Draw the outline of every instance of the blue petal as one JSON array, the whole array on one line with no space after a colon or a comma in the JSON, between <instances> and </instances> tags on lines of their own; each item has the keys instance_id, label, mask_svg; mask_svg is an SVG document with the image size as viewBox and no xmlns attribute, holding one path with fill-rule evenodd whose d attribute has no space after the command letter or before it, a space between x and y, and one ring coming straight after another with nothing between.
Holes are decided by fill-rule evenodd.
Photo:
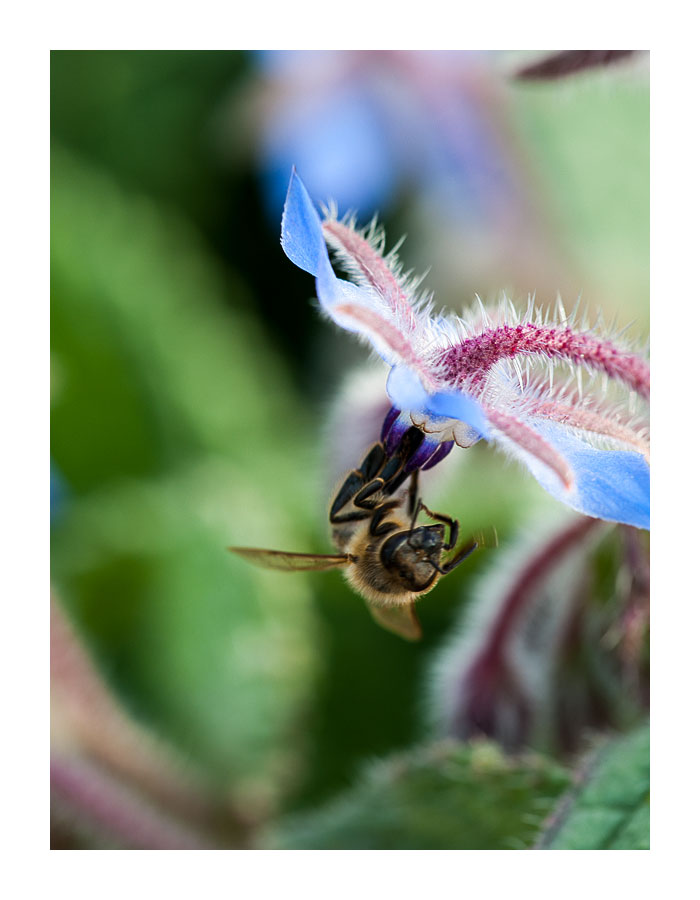
<instances>
[{"instance_id":1,"label":"blue petal","mask_svg":"<svg viewBox=\"0 0 700 900\"><path fill-rule=\"evenodd\" d=\"M342 305L357 306L363 306L374 310L375 304L366 290L336 276L331 265L326 251L324 256L319 262L316 284L317 296L325 312L341 327L350 332L361 334L369 340L377 353L390 365L395 361L395 354L384 345L380 338L365 326L357 323L346 316L341 315L334 307Z\"/></svg>"},{"instance_id":2,"label":"blue petal","mask_svg":"<svg viewBox=\"0 0 700 900\"><path fill-rule=\"evenodd\" d=\"M316 282L317 296L323 308L333 316L332 306L344 304L353 306L358 305L374 309L376 305L366 290L336 276L332 267L326 251L319 260ZM364 327L343 321L341 326L350 331L367 332Z\"/></svg>"},{"instance_id":3,"label":"blue petal","mask_svg":"<svg viewBox=\"0 0 700 900\"><path fill-rule=\"evenodd\" d=\"M283 249L288 258L298 266L313 275L317 275L320 263L324 260L330 265L323 235L321 221L305 187L295 170L293 169L289 185L283 213L281 241Z\"/></svg>"},{"instance_id":4,"label":"blue petal","mask_svg":"<svg viewBox=\"0 0 700 900\"><path fill-rule=\"evenodd\" d=\"M568 492L551 470L538 461L529 458L525 461L535 477L546 490L562 502L580 512L593 517L647 529L650 524L650 471L648 463L640 453L633 452L596 449L570 433L565 427L551 423L530 423L568 462L575 476L575 488Z\"/></svg>"},{"instance_id":5,"label":"blue petal","mask_svg":"<svg viewBox=\"0 0 700 900\"><path fill-rule=\"evenodd\" d=\"M67 484L62 474L52 460L50 466L50 522L52 525L62 517L70 492Z\"/></svg>"},{"instance_id":6,"label":"blue petal","mask_svg":"<svg viewBox=\"0 0 700 900\"><path fill-rule=\"evenodd\" d=\"M389 373L387 380L387 392L394 406L404 410L423 411L441 418L453 418L464 422L474 429L481 437L489 438L489 431L487 421L482 408L476 400L468 395L457 391L445 391L429 394L424 388L418 375L407 366L394 366Z\"/></svg>"},{"instance_id":7,"label":"blue petal","mask_svg":"<svg viewBox=\"0 0 700 900\"><path fill-rule=\"evenodd\" d=\"M455 391L439 392L430 396L426 408L430 413L442 417L457 419L464 422L477 431L482 438L488 439L490 435L487 419L479 403L473 398L467 394Z\"/></svg>"},{"instance_id":8,"label":"blue petal","mask_svg":"<svg viewBox=\"0 0 700 900\"><path fill-rule=\"evenodd\" d=\"M388 374L386 386L387 393L393 405L399 409L407 411L413 410L417 411L423 409L427 401L428 396L417 374L406 366L394 366Z\"/></svg>"},{"instance_id":9,"label":"blue petal","mask_svg":"<svg viewBox=\"0 0 700 900\"><path fill-rule=\"evenodd\" d=\"M282 246L288 258L298 266L316 277L317 295L323 309L337 324L349 331L359 333L367 337L377 351L390 364L395 358L371 331L337 312L334 307L341 305L359 305L376 310L376 300L370 292L336 276L332 267L323 234L321 221L305 187L294 169L290 181L282 219Z\"/></svg>"}]
</instances>

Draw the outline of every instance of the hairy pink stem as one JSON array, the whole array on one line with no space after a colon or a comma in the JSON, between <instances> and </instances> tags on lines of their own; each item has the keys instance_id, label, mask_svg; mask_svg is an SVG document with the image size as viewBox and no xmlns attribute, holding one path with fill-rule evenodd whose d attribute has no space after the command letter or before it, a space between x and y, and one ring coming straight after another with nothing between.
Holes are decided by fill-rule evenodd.
<instances>
[{"instance_id":1,"label":"hairy pink stem","mask_svg":"<svg viewBox=\"0 0 700 900\"><path fill-rule=\"evenodd\" d=\"M552 469L562 482L566 489L570 489L574 482L574 476L567 461L556 450L552 445L521 421L516 418L486 406L484 410L490 422L507 437L524 450Z\"/></svg>"},{"instance_id":2,"label":"hairy pink stem","mask_svg":"<svg viewBox=\"0 0 700 900\"><path fill-rule=\"evenodd\" d=\"M536 591L570 552L576 549L588 532L599 524L599 520L580 516L552 537L526 565L517 572L508 591L500 601L498 615L493 623L482 648L465 670L460 682L458 702L453 717L453 730L458 736L467 737L475 727L489 735L498 734L496 705L506 694L510 699L512 721L506 734L499 735L508 745L517 746L524 740L532 713L529 702L507 664L506 655L509 640L523 613Z\"/></svg>"},{"instance_id":3,"label":"hairy pink stem","mask_svg":"<svg viewBox=\"0 0 700 900\"><path fill-rule=\"evenodd\" d=\"M544 80L555 79L577 73L591 68L604 67L625 59L640 52L633 50L569 50L548 54L534 62L518 68L514 73L514 77L521 80Z\"/></svg>"},{"instance_id":4,"label":"hairy pink stem","mask_svg":"<svg viewBox=\"0 0 700 900\"><path fill-rule=\"evenodd\" d=\"M56 825L89 832L90 836L117 842L122 847L137 849L203 849L211 845L209 839L147 801L133 790L112 777L99 767L84 760L70 759L53 753L51 763L52 816Z\"/></svg>"},{"instance_id":5,"label":"hairy pink stem","mask_svg":"<svg viewBox=\"0 0 700 900\"><path fill-rule=\"evenodd\" d=\"M323 222L323 231L331 247L339 252L348 261L355 265L369 284L389 306L392 312L399 315L411 331L416 327L416 320L410 301L384 259L363 237L351 228L336 220L331 220Z\"/></svg>"},{"instance_id":6,"label":"hairy pink stem","mask_svg":"<svg viewBox=\"0 0 700 900\"><path fill-rule=\"evenodd\" d=\"M623 383L648 399L650 388L650 377L648 364L635 354L621 350L610 341L575 332L568 328L560 328L529 323L515 326L503 325L468 339L440 353L439 360L444 369L446 378L457 387L466 381L473 390L482 384L489 371L497 362L523 354L537 354L556 359L563 359L579 365L586 365Z\"/></svg>"},{"instance_id":7,"label":"hairy pink stem","mask_svg":"<svg viewBox=\"0 0 700 900\"><path fill-rule=\"evenodd\" d=\"M345 317L355 325L359 325L371 332L385 344L387 348L397 355L402 362L421 374L422 379L428 387L434 389L438 387L434 377L425 366L421 358L417 355L408 339L404 337L403 333L380 314L366 307L355 304L337 304L332 308L334 315Z\"/></svg>"},{"instance_id":8,"label":"hairy pink stem","mask_svg":"<svg viewBox=\"0 0 700 900\"><path fill-rule=\"evenodd\" d=\"M138 784L149 794L188 817L204 820L210 816L214 801L209 795L206 785L187 764L183 762L171 748L130 717L104 682L57 600L52 595L50 611L51 649L51 711L52 727L60 744L61 739L79 747L81 752L98 760L125 780Z\"/></svg>"},{"instance_id":9,"label":"hairy pink stem","mask_svg":"<svg viewBox=\"0 0 700 900\"><path fill-rule=\"evenodd\" d=\"M521 572L503 601L500 612L489 638L483 655L492 655L500 653L504 649L507 637L514 622L525 603L529 600L533 592L570 551L576 549L585 535L601 522L595 518L580 517L549 541Z\"/></svg>"},{"instance_id":10,"label":"hairy pink stem","mask_svg":"<svg viewBox=\"0 0 700 900\"><path fill-rule=\"evenodd\" d=\"M650 451L649 442L645 440L631 428L600 413L592 410L581 410L569 404L556 401L548 401L532 407L533 414L582 430L605 436L632 446L644 455L648 460Z\"/></svg>"}]
</instances>

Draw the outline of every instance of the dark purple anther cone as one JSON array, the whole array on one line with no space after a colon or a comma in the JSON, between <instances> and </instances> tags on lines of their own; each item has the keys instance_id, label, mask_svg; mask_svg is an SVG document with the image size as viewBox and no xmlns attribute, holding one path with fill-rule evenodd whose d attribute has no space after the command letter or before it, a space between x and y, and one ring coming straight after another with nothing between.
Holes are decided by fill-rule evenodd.
<instances>
[{"instance_id":1,"label":"dark purple anther cone","mask_svg":"<svg viewBox=\"0 0 700 900\"><path fill-rule=\"evenodd\" d=\"M410 473L418 469L426 470L433 467L448 455L454 445L452 441L438 443L426 436L423 442L406 463L404 471ZM399 418L401 411L392 406L384 420L381 431L381 439L385 446L387 455L391 456L397 449L404 435L412 426Z\"/></svg>"},{"instance_id":2,"label":"dark purple anther cone","mask_svg":"<svg viewBox=\"0 0 700 900\"><path fill-rule=\"evenodd\" d=\"M381 431L381 441L386 442L390 429L400 414L400 410L392 406L386 416L383 423Z\"/></svg>"},{"instance_id":3,"label":"dark purple anther cone","mask_svg":"<svg viewBox=\"0 0 700 900\"><path fill-rule=\"evenodd\" d=\"M384 441L387 454L389 456L393 455L400 443L403 436L412 426L401 421L401 419L396 419L388 429Z\"/></svg>"},{"instance_id":4,"label":"dark purple anther cone","mask_svg":"<svg viewBox=\"0 0 700 900\"><path fill-rule=\"evenodd\" d=\"M428 461L432 459L440 446L435 441L426 438L408 460L403 468L406 473L410 473L415 470L423 468Z\"/></svg>"},{"instance_id":5,"label":"dark purple anther cone","mask_svg":"<svg viewBox=\"0 0 700 900\"><path fill-rule=\"evenodd\" d=\"M422 467L423 471L425 471L431 468L444 459L451 451L454 445L454 441L445 441L440 443L434 453Z\"/></svg>"}]
</instances>

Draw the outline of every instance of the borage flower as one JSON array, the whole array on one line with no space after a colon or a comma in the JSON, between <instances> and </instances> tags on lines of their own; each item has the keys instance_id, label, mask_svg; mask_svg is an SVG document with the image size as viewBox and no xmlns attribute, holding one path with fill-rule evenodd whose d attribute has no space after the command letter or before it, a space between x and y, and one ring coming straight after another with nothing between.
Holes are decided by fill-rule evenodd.
<instances>
[{"instance_id":1,"label":"borage flower","mask_svg":"<svg viewBox=\"0 0 700 900\"><path fill-rule=\"evenodd\" d=\"M361 233L349 218L340 221L332 210L321 220L299 176L293 171L282 220L282 247L293 263L316 277L317 295L324 313L340 326L365 338L390 367L386 387L392 406L381 435L392 448L411 424L421 429L427 436L411 466L426 468L438 462L455 444L467 448L484 438L522 462L549 493L572 508L592 517L649 528L649 450L647 429L630 411L636 397L649 400L649 369L645 359L590 329L575 329L560 309L560 322L550 321L529 302L526 316L519 319L512 304L504 303L492 318L483 310L467 319L433 314L430 299L416 295L417 281L402 273L395 250L384 256L384 235L375 223ZM606 398L608 382L616 383L629 401L627 409ZM354 282L337 277L330 262L328 245ZM602 378L603 390L583 389L582 372ZM556 363L567 363L574 378L563 382L554 376ZM537 375L532 363L545 362L544 370Z\"/></svg>"}]
</instances>

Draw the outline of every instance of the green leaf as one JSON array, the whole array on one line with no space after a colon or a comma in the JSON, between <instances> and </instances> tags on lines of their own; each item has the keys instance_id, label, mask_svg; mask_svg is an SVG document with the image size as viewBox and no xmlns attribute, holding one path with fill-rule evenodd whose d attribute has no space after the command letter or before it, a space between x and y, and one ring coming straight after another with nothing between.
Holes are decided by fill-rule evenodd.
<instances>
[{"instance_id":1,"label":"green leaf","mask_svg":"<svg viewBox=\"0 0 700 900\"><path fill-rule=\"evenodd\" d=\"M246 54L233 51L67 51L51 52L51 133L66 145L118 175L122 183L132 185L155 196L167 197L202 223L218 219L230 198L225 168L211 165L216 148L215 112L230 93L246 64Z\"/></svg>"},{"instance_id":2,"label":"green leaf","mask_svg":"<svg viewBox=\"0 0 700 900\"><path fill-rule=\"evenodd\" d=\"M304 739L300 718L309 705L316 663L314 622L307 579L257 571L226 551L229 544L256 544L310 550L314 469L308 462L304 411L289 385L287 374L266 342L239 282L222 268L197 231L177 214L121 187L114 180L57 145L52 154L52 358L55 380L52 416L52 456L70 491L52 528L52 578L109 680L133 712L249 805L267 809L299 770Z\"/></svg>"},{"instance_id":3,"label":"green leaf","mask_svg":"<svg viewBox=\"0 0 700 900\"><path fill-rule=\"evenodd\" d=\"M292 779L306 742L300 720L309 703L316 673L316 629L310 605L309 582L304 575L284 577L249 566L226 551L233 528L230 509L251 508L249 526L269 533L274 544L290 545L293 538L263 501L264 486L242 485L236 466L210 461L157 480L123 483L72 501L52 540L52 576L63 598L80 624L109 681L134 715L176 746L213 778L245 798L269 804Z\"/></svg>"},{"instance_id":4,"label":"green leaf","mask_svg":"<svg viewBox=\"0 0 700 900\"><path fill-rule=\"evenodd\" d=\"M393 757L368 767L353 789L319 810L287 819L265 842L268 847L286 849L523 849L531 844L541 824L568 783L567 773L558 765L541 757L508 758L494 744L478 741L467 745L447 742L417 749L409 754Z\"/></svg>"},{"instance_id":5,"label":"green leaf","mask_svg":"<svg viewBox=\"0 0 700 900\"><path fill-rule=\"evenodd\" d=\"M538 845L544 849L649 849L650 837L649 806L649 723L624 736L606 740L584 763L574 788L564 798Z\"/></svg>"},{"instance_id":6,"label":"green leaf","mask_svg":"<svg viewBox=\"0 0 700 900\"><path fill-rule=\"evenodd\" d=\"M305 423L304 413L289 389L289 376L267 344L240 283L225 273L205 245L200 234L179 216L138 195L127 193L105 174L95 170L59 146L52 147L52 357L55 379L54 404L52 412L52 454L73 491L82 492L118 476L151 475L205 452L220 453L245 465L248 475L293 488L301 479L289 477L294 470L304 472L299 442ZM269 434L271 421L284 441L284 452L278 453L274 472L271 454L252 453L258 435ZM272 239L269 252L281 252Z\"/></svg>"},{"instance_id":7,"label":"green leaf","mask_svg":"<svg viewBox=\"0 0 700 900\"><path fill-rule=\"evenodd\" d=\"M537 148L532 161L543 189L542 205L549 203L549 212L562 248L590 279L590 288L583 293L590 299L595 291L617 310L643 321L648 318L649 273L649 73L622 65L549 82L517 82L511 85L514 123L526 147Z\"/></svg>"}]
</instances>

